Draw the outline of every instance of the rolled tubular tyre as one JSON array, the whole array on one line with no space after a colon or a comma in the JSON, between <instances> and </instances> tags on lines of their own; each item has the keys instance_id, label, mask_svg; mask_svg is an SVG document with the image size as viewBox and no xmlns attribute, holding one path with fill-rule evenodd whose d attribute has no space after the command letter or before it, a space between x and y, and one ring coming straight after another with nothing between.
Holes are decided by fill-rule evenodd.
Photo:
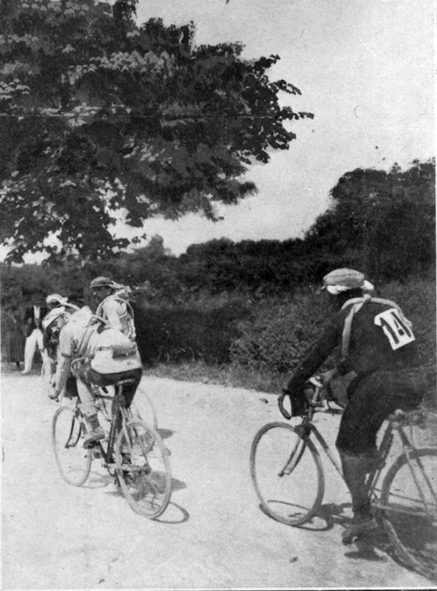
<instances>
[{"instance_id":1,"label":"rolled tubular tyre","mask_svg":"<svg viewBox=\"0 0 437 591\"><path fill-rule=\"evenodd\" d=\"M52 444L57 465L61 475L66 482L74 486L82 486L88 478L91 468L92 457L90 449L84 449L84 438L86 434L85 425L78 415L75 409L67 407L61 407L55 413L52 424Z\"/></svg>"},{"instance_id":2,"label":"rolled tubular tyre","mask_svg":"<svg viewBox=\"0 0 437 591\"><path fill-rule=\"evenodd\" d=\"M125 429L120 432L115 447L116 470L119 483L122 491L132 509L137 513L151 519L156 519L165 511L170 501L172 481L169 459L169 453L158 433L149 427L144 422L133 419L128 422Z\"/></svg>"},{"instance_id":3,"label":"rolled tubular tyre","mask_svg":"<svg viewBox=\"0 0 437 591\"><path fill-rule=\"evenodd\" d=\"M263 511L276 520L282 523L293 526L300 526L310 521L317 514L323 499L325 482L321 460L318 452L308 435L302 433L299 429L280 422L276 422L264 425L257 433L252 443L250 457L250 470L252 481Z\"/></svg>"},{"instance_id":4,"label":"rolled tubular tyre","mask_svg":"<svg viewBox=\"0 0 437 591\"><path fill-rule=\"evenodd\" d=\"M134 418L141 420L156 430L158 429L158 418L156 408L152 400L145 387L140 384L136 392L135 398L131 405L131 410ZM143 413L140 415L140 407Z\"/></svg>"}]
</instances>

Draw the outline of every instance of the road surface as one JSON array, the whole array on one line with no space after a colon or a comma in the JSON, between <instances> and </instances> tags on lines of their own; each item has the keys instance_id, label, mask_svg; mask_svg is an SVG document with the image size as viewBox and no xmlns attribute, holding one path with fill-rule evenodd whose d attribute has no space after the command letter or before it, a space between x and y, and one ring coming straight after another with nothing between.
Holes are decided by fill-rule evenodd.
<instances>
[{"instance_id":1,"label":"road surface","mask_svg":"<svg viewBox=\"0 0 437 591\"><path fill-rule=\"evenodd\" d=\"M323 513L326 517L307 529L292 528L271 520L260 511L249 476L249 450L254 434L266 422L279 419L275 397L268 394L213 385L187 383L144 376L142 381L158 411L159 428L171 453L173 488L171 504L159 521L150 521L134 513L101 466L94 460L92 475L84 487L76 488L65 483L58 473L51 446L51 420L58 405L43 395L38 372L23 377L19 372L8 369L2 375L2 434L3 589L140 589L333 588L435 587L429 580L405 568L395 561L387 545L359 548L342 546L340 536L350 516L350 498L339 476L324 462L327 482ZM318 414L319 427L330 443L334 443L338 416ZM145 401L139 394L137 404L142 414L148 413Z\"/></svg>"}]
</instances>

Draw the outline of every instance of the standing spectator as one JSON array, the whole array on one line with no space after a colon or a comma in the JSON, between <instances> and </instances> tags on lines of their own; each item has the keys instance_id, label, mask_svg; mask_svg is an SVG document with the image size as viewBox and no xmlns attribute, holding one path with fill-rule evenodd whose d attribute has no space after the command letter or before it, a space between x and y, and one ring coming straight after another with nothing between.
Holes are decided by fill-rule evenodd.
<instances>
[{"instance_id":1,"label":"standing spectator","mask_svg":"<svg viewBox=\"0 0 437 591\"><path fill-rule=\"evenodd\" d=\"M18 306L15 304L11 304L5 311L2 324L4 338L6 357L7 363L15 363L17 368L20 369L20 363L24 361L24 344L25 340L21 324L18 313Z\"/></svg>"},{"instance_id":2,"label":"standing spectator","mask_svg":"<svg viewBox=\"0 0 437 591\"><path fill-rule=\"evenodd\" d=\"M37 346L44 360L45 356L43 342L42 321L48 311L46 307L43 305L44 299L42 296L38 295L33 298L33 305L25 309L24 320L26 328L26 338L24 356L24 369L21 373L24 375L30 373L36 348Z\"/></svg>"}]
</instances>

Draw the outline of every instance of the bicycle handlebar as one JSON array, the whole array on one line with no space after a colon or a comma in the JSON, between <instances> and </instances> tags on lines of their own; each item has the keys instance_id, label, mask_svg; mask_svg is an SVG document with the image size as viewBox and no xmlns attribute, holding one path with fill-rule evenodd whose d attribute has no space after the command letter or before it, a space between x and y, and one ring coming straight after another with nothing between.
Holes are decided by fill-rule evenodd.
<instances>
[{"instance_id":1,"label":"bicycle handlebar","mask_svg":"<svg viewBox=\"0 0 437 591\"><path fill-rule=\"evenodd\" d=\"M306 393L305 395L306 399L309 404L309 406L314 408L319 407L323 405L324 395L324 391L327 384L324 385L318 377L314 376L306 383L311 385L314 391L310 394L310 398ZM278 403L279 409L284 418L288 420L292 419L292 414L287 411L284 405L284 399L286 395L290 396L290 392L284 389L280 395L278 399Z\"/></svg>"},{"instance_id":2,"label":"bicycle handlebar","mask_svg":"<svg viewBox=\"0 0 437 591\"><path fill-rule=\"evenodd\" d=\"M292 416L292 414L287 411L284 406L284 400L285 396L290 394L285 390L283 390L279 397L278 402L279 409L282 415L288 420L290 420Z\"/></svg>"}]
</instances>

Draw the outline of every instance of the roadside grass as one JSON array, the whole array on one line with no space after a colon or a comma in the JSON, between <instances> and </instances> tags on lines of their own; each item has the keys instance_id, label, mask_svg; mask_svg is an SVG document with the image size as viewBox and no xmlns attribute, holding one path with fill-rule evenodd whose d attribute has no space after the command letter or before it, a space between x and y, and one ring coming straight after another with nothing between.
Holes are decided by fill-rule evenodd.
<instances>
[{"instance_id":1,"label":"roadside grass","mask_svg":"<svg viewBox=\"0 0 437 591\"><path fill-rule=\"evenodd\" d=\"M145 375L182 381L197 382L207 384L221 385L227 387L241 388L260 392L273 393L279 393L286 382L287 376L266 370L251 370L241 367L238 363L234 363L218 365L210 365L201 360L189 361L177 364L161 363L145 368Z\"/></svg>"},{"instance_id":2,"label":"roadside grass","mask_svg":"<svg viewBox=\"0 0 437 591\"><path fill-rule=\"evenodd\" d=\"M177 364L161 363L145 369L145 375L168 379L198 383L221 385L226 387L241 388L261 392L279 394L286 383L291 374L282 374L265 370L256 369L250 370L242 367L237 363L218 365L209 365L202 361L193 361ZM433 410L437 410L437 398L434 390L430 389L426 392L423 403L426 407Z\"/></svg>"}]
</instances>

